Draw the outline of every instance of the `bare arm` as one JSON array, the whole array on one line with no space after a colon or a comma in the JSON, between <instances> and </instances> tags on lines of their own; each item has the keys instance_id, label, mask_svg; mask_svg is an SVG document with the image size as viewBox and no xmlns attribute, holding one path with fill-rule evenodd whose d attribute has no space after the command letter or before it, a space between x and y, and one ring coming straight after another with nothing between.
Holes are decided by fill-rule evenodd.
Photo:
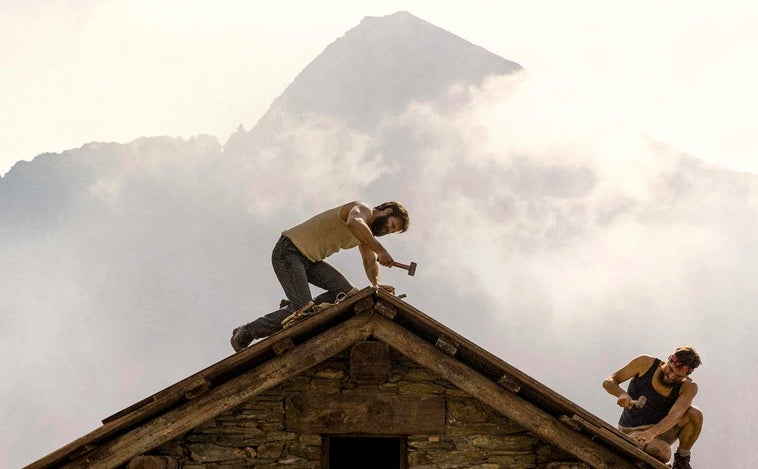
<instances>
[{"instance_id":1,"label":"bare arm","mask_svg":"<svg viewBox=\"0 0 758 469\"><path fill-rule=\"evenodd\" d=\"M347 211L344 219L351 232L359 241L361 246L366 247L375 254L373 261L385 266L391 266L393 261L392 257L373 235L367 221L371 216L373 210L361 202L353 202L343 207L342 212ZM364 259L364 265L365 267L367 257L362 249L361 253Z\"/></svg>"},{"instance_id":2,"label":"bare arm","mask_svg":"<svg viewBox=\"0 0 758 469\"><path fill-rule=\"evenodd\" d=\"M640 376L648 370L654 361L654 357L643 355L635 358L626 365L605 379L602 384L604 389L610 394L617 397L617 404L621 407L629 408L632 404L632 397L619 385L635 376Z\"/></svg>"},{"instance_id":3,"label":"bare arm","mask_svg":"<svg viewBox=\"0 0 758 469\"><path fill-rule=\"evenodd\" d=\"M382 287L389 291L394 292L394 288L380 284L379 265L391 266L393 261L392 257L373 235L367 221L371 217L372 211L368 206L359 202L353 202L342 207L343 219L347 224L351 232L359 241L359 249L362 259L363 266L367 276L372 285Z\"/></svg>"},{"instance_id":4,"label":"bare arm","mask_svg":"<svg viewBox=\"0 0 758 469\"><path fill-rule=\"evenodd\" d=\"M373 286L379 285L380 281L379 268L379 264L376 259L376 254L366 246L362 244L358 246L362 258L364 269L369 280Z\"/></svg>"}]
</instances>

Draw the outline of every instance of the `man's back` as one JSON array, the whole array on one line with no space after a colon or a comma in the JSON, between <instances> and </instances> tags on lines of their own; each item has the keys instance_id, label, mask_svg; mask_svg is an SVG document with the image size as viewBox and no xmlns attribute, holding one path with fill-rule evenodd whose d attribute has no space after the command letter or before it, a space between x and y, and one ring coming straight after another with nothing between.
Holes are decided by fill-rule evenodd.
<instances>
[{"instance_id":1,"label":"man's back","mask_svg":"<svg viewBox=\"0 0 758 469\"><path fill-rule=\"evenodd\" d=\"M310 260L314 262L320 261L340 250L352 248L359 244L358 239L354 236L340 216L340 212L343 206L339 206L325 211L316 215L292 228L285 230L282 234L291 239L297 248Z\"/></svg>"}]
</instances>

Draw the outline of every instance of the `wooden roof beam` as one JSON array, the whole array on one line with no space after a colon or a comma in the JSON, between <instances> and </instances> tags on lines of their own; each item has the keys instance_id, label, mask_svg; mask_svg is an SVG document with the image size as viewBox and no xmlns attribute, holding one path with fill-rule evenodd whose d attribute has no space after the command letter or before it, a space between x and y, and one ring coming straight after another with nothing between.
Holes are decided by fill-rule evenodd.
<instances>
[{"instance_id":1,"label":"wooden roof beam","mask_svg":"<svg viewBox=\"0 0 758 469\"><path fill-rule=\"evenodd\" d=\"M91 467L117 467L126 463L132 458L160 445L233 408L247 400L265 391L350 347L354 343L372 336L371 315L358 315L301 344L293 351L283 353L251 370L211 389L187 403L158 416L127 433L104 443L84 457L63 467L71 469L83 469Z\"/></svg>"},{"instance_id":2,"label":"wooden roof beam","mask_svg":"<svg viewBox=\"0 0 758 469\"><path fill-rule=\"evenodd\" d=\"M596 469L638 469L637 465L582 434L572 430L555 418L450 356L401 327L380 317L374 319L374 337L386 343L416 363L433 371L456 386L472 395L533 433Z\"/></svg>"}]
</instances>

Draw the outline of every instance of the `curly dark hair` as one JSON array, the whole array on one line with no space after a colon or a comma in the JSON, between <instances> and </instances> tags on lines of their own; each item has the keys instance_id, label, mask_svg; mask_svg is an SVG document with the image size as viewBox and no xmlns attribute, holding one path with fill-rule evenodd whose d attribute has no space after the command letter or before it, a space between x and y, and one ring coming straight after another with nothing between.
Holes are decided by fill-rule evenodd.
<instances>
[{"instance_id":1,"label":"curly dark hair","mask_svg":"<svg viewBox=\"0 0 758 469\"><path fill-rule=\"evenodd\" d=\"M699 355L692 346L687 345L677 348L674 354L677 361L681 364L685 365L693 370L703 363L702 362Z\"/></svg>"}]
</instances>

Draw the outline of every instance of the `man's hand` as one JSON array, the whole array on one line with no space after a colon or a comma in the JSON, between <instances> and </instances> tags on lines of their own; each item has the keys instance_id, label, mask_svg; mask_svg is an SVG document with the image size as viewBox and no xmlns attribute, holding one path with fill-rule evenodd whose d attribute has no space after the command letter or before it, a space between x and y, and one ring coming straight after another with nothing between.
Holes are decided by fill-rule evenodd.
<instances>
[{"instance_id":1,"label":"man's hand","mask_svg":"<svg viewBox=\"0 0 758 469\"><path fill-rule=\"evenodd\" d=\"M377 284L377 288L378 287L394 295L395 291L395 290L394 286L381 284Z\"/></svg>"},{"instance_id":2,"label":"man's hand","mask_svg":"<svg viewBox=\"0 0 758 469\"><path fill-rule=\"evenodd\" d=\"M628 394L626 393L622 393L624 394L619 395L617 400L617 404L621 407L629 409L631 409L633 405L632 403L633 401L632 397Z\"/></svg>"},{"instance_id":3,"label":"man's hand","mask_svg":"<svg viewBox=\"0 0 758 469\"><path fill-rule=\"evenodd\" d=\"M649 430L643 431L638 431L630 433L629 436L643 446L653 441L657 435Z\"/></svg>"},{"instance_id":4,"label":"man's hand","mask_svg":"<svg viewBox=\"0 0 758 469\"><path fill-rule=\"evenodd\" d=\"M382 249L380 253L377 256L377 262L382 265L386 267L391 267L393 263L394 259L392 257L386 250Z\"/></svg>"}]
</instances>

